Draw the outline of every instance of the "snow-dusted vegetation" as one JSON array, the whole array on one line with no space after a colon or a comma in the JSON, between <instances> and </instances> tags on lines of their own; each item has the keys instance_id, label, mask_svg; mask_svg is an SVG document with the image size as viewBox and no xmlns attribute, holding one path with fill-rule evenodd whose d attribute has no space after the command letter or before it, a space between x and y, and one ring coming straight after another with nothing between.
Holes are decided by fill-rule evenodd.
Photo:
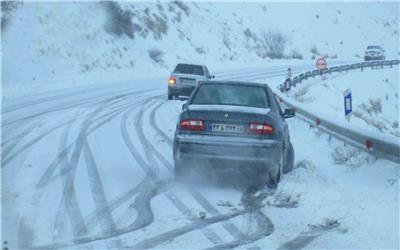
<instances>
[{"instance_id":1,"label":"snow-dusted vegetation","mask_svg":"<svg viewBox=\"0 0 400 250\"><path fill-rule=\"evenodd\" d=\"M184 61L205 63L213 69L227 65L259 65L267 63L272 59L303 59L310 60L320 55L343 60L362 58L365 47L369 44L382 44L387 51L388 58L398 56L398 6L394 4L380 3L251 3L186 2L175 1L171 2L65 2L61 3L29 2L14 4L2 2L2 23L5 27L2 33L3 69L3 88L18 87L47 84L51 86L65 84L70 85L91 82L91 80L101 78L105 81L125 79L151 74L166 75L177 62Z\"/></svg>"},{"instance_id":2,"label":"snow-dusted vegetation","mask_svg":"<svg viewBox=\"0 0 400 250\"><path fill-rule=\"evenodd\" d=\"M399 124L399 76L398 65L393 68L375 69L368 69L339 73L335 73L308 79L290 90L287 94L295 100L296 102L307 110L335 122L347 123L344 116L344 107L343 94L347 89L351 89L353 101L353 114L348 125L358 131L367 129L368 133L382 134L399 139L400 135Z\"/></svg>"}]
</instances>

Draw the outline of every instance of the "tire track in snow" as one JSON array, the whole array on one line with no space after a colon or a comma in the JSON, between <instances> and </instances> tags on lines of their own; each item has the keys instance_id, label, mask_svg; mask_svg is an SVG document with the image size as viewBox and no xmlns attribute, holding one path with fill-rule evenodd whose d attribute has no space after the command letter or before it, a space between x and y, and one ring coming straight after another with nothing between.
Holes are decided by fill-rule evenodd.
<instances>
[{"instance_id":1,"label":"tire track in snow","mask_svg":"<svg viewBox=\"0 0 400 250\"><path fill-rule=\"evenodd\" d=\"M102 216L109 211L111 211L111 212L119 207L126 202L132 197L139 192L140 188L144 185L142 184L147 180L144 180L136 186L115 198L111 201L109 202L109 206L101 209L98 211L95 210L84 218L84 224L79 226L77 229L78 233L85 229L83 228L88 228L89 232L93 228L95 223L96 223L97 217Z\"/></svg>"},{"instance_id":2,"label":"tire track in snow","mask_svg":"<svg viewBox=\"0 0 400 250\"><path fill-rule=\"evenodd\" d=\"M236 217L253 211L243 209L238 211L222 214L217 215L203 219L199 219L191 223L186 225L163 233L142 241L128 248L139 249L149 249L157 247L159 245L169 241L175 238L190 232L209 226L213 224L218 223L229 220ZM256 208L256 210L261 208L262 207Z\"/></svg>"},{"instance_id":3,"label":"tire track in snow","mask_svg":"<svg viewBox=\"0 0 400 250\"><path fill-rule=\"evenodd\" d=\"M245 215L249 224L249 231L254 230L251 228L255 227L254 232L250 232L246 234L244 238L240 239L236 239L228 243L215 246L207 249L208 250L213 250L230 249L253 243L254 242L264 238L272 234L274 230L274 226L271 221L259 208L263 206L262 201L271 194L266 193L262 193L256 197L252 192L248 190L244 190L242 193L241 201L243 205L246 210L251 211ZM259 249L258 247L255 248Z\"/></svg>"},{"instance_id":4,"label":"tire track in snow","mask_svg":"<svg viewBox=\"0 0 400 250\"><path fill-rule=\"evenodd\" d=\"M48 166L41 177L36 185L36 188L42 188L48 184L48 183L62 175L66 174L66 172L70 171L70 168L64 168L61 170L59 175L54 175L55 172L60 163L60 162L65 161L66 158L68 154L73 148L74 145L78 139L78 137L75 141L70 144L56 156L52 163ZM124 111L126 107L125 106L128 106L132 104L125 104L127 105L120 107L119 108L119 109L112 112L107 112L108 117L103 117L104 119L100 122L93 126L88 128L88 131L86 136L88 136L94 132L106 123Z\"/></svg>"},{"instance_id":5,"label":"tire track in snow","mask_svg":"<svg viewBox=\"0 0 400 250\"><path fill-rule=\"evenodd\" d=\"M38 135L33 139L28 142L17 151L12 154L2 158L2 168L9 164L9 162L19 155L21 152L33 146L39 141L54 131L68 124L73 122L76 118L75 118L65 122L63 122L57 125L50 129L48 129L44 132ZM28 134L29 130L23 132L23 134ZM16 138L18 143L22 138ZM114 111L109 112L113 114ZM120 95L123 97L126 95ZM7 153L8 151L4 152ZM120 98L120 96L117 97Z\"/></svg>"},{"instance_id":6,"label":"tire track in snow","mask_svg":"<svg viewBox=\"0 0 400 250\"><path fill-rule=\"evenodd\" d=\"M22 139L30 133L35 128L41 126L41 124L37 123L33 123L35 124L32 124L26 128L20 133L7 139L3 138L2 139L1 147L2 149L2 153L3 157L7 157L14 148L20 143ZM21 127L23 125L21 125L17 127ZM4 131L2 131L4 137Z\"/></svg>"},{"instance_id":7,"label":"tire track in snow","mask_svg":"<svg viewBox=\"0 0 400 250\"><path fill-rule=\"evenodd\" d=\"M86 136L83 139L83 152L86 164L86 166L89 178L89 182L92 196L97 216L97 219L100 225L101 231L103 234L112 231L116 231L117 227L112 216L105 194L103 185L97 167L93 154L90 148ZM121 244L118 240L111 245L115 248L120 248ZM74 228L78 228L79 224ZM102 212L100 216L98 215Z\"/></svg>"},{"instance_id":8,"label":"tire track in snow","mask_svg":"<svg viewBox=\"0 0 400 250\"><path fill-rule=\"evenodd\" d=\"M151 166L146 163L140 154L135 148L130 139L126 125L127 124L127 120L131 112L138 107L135 107L125 113L121 122L121 129L122 135L127 146L133 157L138 163L149 177L153 179L157 179L158 177ZM165 195L171 203L182 213L190 220L196 217L184 203L177 197L173 193L169 192ZM216 233L209 229L203 229L203 234L214 244L219 244L224 242ZM136 127L138 136L141 141L144 139L142 128L142 118L143 112L139 112L135 119L136 123ZM143 111L144 106L141 110ZM151 157L150 155L147 157Z\"/></svg>"},{"instance_id":9,"label":"tire track in snow","mask_svg":"<svg viewBox=\"0 0 400 250\"><path fill-rule=\"evenodd\" d=\"M138 219L126 227L118 228L112 231L104 232L98 235L92 236L82 236L66 242L55 242L51 244L36 246L30 248L35 249L52 249L57 248L72 247L83 244L91 243L91 242L109 239L128 233L136 231L148 225L152 222L151 218L153 215L150 206L151 199L152 199L157 195L165 191L171 187L170 182L160 182L148 181L142 186L139 194L132 205L132 207L138 211ZM121 246L117 247L121 249Z\"/></svg>"},{"instance_id":10,"label":"tire track in snow","mask_svg":"<svg viewBox=\"0 0 400 250\"><path fill-rule=\"evenodd\" d=\"M69 192L72 197L66 198L67 194L66 189L67 183L71 181L71 173L66 177L62 179L64 190L56 215L53 228L53 242L63 239L65 236L66 216L66 212L70 218L83 218L79 211L76 207L77 202L76 201L75 190L72 190ZM60 149L64 148L67 143L68 135L72 124L69 124L65 129L65 131L62 136L60 141L59 148ZM61 164L68 165L68 162L62 160ZM78 211L78 215L73 216L74 213L71 211ZM68 203L74 204L75 205L68 205ZM67 202L67 200L73 201L71 202ZM83 232L87 234L87 231ZM73 223L71 220L71 224Z\"/></svg>"},{"instance_id":11,"label":"tire track in snow","mask_svg":"<svg viewBox=\"0 0 400 250\"><path fill-rule=\"evenodd\" d=\"M64 123L64 122L55 126L43 133L37 136L29 142L27 143L12 154L11 154L6 158L2 158L2 165L1 167L3 168L9 164L10 162L11 161L17 157L21 152L34 145L39 141L48 135L60 128L74 121L74 119L72 119L68 121Z\"/></svg>"},{"instance_id":12,"label":"tire track in snow","mask_svg":"<svg viewBox=\"0 0 400 250\"><path fill-rule=\"evenodd\" d=\"M63 211L66 207L68 213L74 238L87 234L88 230L86 226L78 205L74 184L74 181L76 169L79 162L80 155L82 151L86 161L92 194L96 208L96 212L102 210L103 212L101 217L97 216L99 222L103 231L113 230L115 229L115 225L108 210L108 205L105 199L104 191L96 168L95 163L86 139L89 133L87 131L94 122L97 122L109 114L113 115L113 117L118 114L119 109L112 109L112 102L106 102L92 112L89 113L81 126L80 132L75 144L74 152L67 164L63 161L59 162L64 169L70 169L63 180L64 186L63 197L57 213L56 222L60 222L60 224L56 224L55 229L56 232L63 227ZM102 115L99 115L106 105L108 108L113 110ZM61 148L65 148L66 142L66 138L64 138ZM99 124L103 124L103 121L102 121L93 127L99 126ZM64 154L67 158L68 153Z\"/></svg>"},{"instance_id":13,"label":"tire track in snow","mask_svg":"<svg viewBox=\"0 0 400 250\"><path fill-rule=\"evenodd\" d=\"M290 250L295 249L300 249L304 248L317 238L324 234L325 233L335 231L335 230L345 234L346 230L341 230L339 229L340 223L338 220L332 219L324 219L326 220L321 223L316 225L309 225L309 229L301 233L295 238L287 242L282 244L278 249L279 250L290 249Z\"/></svg>"}]
</instances>

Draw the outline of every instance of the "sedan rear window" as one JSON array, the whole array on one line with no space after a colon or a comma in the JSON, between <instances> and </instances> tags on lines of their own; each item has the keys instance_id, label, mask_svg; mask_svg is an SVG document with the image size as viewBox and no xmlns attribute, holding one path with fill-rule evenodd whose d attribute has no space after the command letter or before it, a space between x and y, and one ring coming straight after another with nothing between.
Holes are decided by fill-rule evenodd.
<instances>
[{"instance_id":1,"label":"sedan rear window","mask_svg":"<svg viewBox=\"0 0 400 250\"><path fill-rule=\"evenodd\" d=\"M381 47L379 46L368 46L367 49L372 49L381 50Z\"/></svg>"},{"instance_id":2,"label":"sedan rear window","mask_svg":"<svg viewBox=\"0 0 400 250\"><path fill-rule=\"evenodd\" d=\"M191 74L200 75L204 75L203 67L199 65L183 64L178 64L175 69L174 72L174 73Z\"/></svg>"},{"instance_id":3,"label":"sedan rear window","mask_svg":"<svg viewBox=\"0 0 400 250\"><path fill-rule=\"evenodd\" d=\"M261 87L253 86L238 85L218 84L205 84L201 85L193 98L191 104L216 105L231 105L253 107L263 108L267 108L269 103L265 89Z\"/></svg>"}]
</instances>

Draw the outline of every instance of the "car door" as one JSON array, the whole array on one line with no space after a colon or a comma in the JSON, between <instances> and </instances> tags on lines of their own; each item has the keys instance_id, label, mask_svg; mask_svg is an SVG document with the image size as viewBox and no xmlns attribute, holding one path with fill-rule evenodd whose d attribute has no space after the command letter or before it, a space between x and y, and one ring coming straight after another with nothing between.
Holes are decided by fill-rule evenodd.
<instances>
[{"instance_id":1,"label":"car door","mask_svg":"<svg viewBox=\"0 0 400 250\"><path fill-rule=\"evenodd\" d=\"M285 147L289 147L287 146L290 145L290 137L288 125L284 116L281 106L280 106L276 96L273 93L273 97L272 99L278 111L278 116L282 125L282 137Z\"/></svg>"}]
</instances>

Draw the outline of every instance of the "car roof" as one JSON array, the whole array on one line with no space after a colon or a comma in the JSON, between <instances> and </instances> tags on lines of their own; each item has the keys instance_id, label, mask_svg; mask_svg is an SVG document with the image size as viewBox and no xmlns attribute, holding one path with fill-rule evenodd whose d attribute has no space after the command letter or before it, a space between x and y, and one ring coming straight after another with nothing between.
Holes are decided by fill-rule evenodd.
<instances>
[{"instance_id":1,"label":"car roof","mask_svg":"<svg viewBox=\"0 0 400 250\"><path fill-rule=\"evenodd\" d=\"M227 81L213 80L212 81L208 80L206 81L200 81L199 84L218 84L235 85L242 85L249 86L264 87L264 88L269 86L267 84L259 83L250 82L242 81L235 81L231 80Z\"/></svg>"},{"instance_id":2,"label":"car roof","mask_svg":"<svg viewBox=\"0 0 400 250\"><path fill-rule=\"evenodd\" d=\"M185 65L196 66L200 66L205 67L205 65L203 64L189 63L179 63L177 64L176 65L176 66L181 65Z\"/></svg>"}]
</instances>

